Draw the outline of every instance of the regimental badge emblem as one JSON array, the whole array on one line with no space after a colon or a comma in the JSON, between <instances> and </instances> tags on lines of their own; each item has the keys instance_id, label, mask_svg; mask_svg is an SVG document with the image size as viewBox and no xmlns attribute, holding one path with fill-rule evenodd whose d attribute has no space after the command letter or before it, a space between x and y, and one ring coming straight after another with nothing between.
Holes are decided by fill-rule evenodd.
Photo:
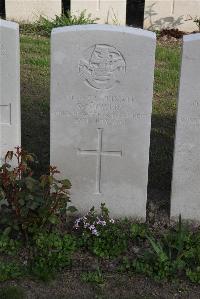
<instances>
[{"instance_id":1,"label":"regimental badge emblem","mask_svg":"<svg viewBox=\"0 0 200 299\"><path fill-rule=\"evenodd\" d=\"M126 63L124 58L120 51L114 47L109 45L101 44L97 44L92 47L88 48L83 54L83 59L80 60L79 67L79 72L82 79L89 86L95 89L100 90L105 90L113 88L116 84L120 83L122 78L126 71Z\"/></svg>"}]
</instances>

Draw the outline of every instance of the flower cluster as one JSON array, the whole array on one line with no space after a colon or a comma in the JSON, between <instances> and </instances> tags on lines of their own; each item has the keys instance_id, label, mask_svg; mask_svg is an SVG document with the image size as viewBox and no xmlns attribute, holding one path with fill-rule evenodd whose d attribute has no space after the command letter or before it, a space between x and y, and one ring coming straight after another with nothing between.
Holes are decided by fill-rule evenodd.
<instances>
[{"instance_id":1,"label":"flower cluster","mask_svg":"<svg viewBox=\"0 0 200 299\"><path fill-rule=\"evenodd\" d=\"M115 223L114 219L110 219L109 216L108 210L105 208L105 204L101 204L101 214L102 215L98 216L96 211L95 211L94 207L84 216L79 218L75 220L74 227L76 230L81 229L89 231L92 235L99 236L101 228L102 227L106 226L109 223Z\"/></svg>"}]
</instances>

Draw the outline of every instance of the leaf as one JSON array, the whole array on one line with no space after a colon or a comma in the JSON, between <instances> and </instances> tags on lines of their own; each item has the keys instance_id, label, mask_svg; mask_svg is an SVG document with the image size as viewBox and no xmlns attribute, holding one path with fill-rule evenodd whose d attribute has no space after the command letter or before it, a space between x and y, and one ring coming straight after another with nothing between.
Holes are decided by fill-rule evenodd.
<instances>
[{"instance_id":1,"label":"leaf","mask_svg":"<svg viewBox=\"0 0 200 299\"><path fill-rule=\"evenodd\" d=\"M132 237L134 238L139 237L143 238L146 237L147 232L147 228L142 224L138 223L133 223L135 224L132 224L130 229Z\"/></svg>"},{"instance_id":2,"label":"leaf","mask_svg":"<svg viewBox=\"0 0 200 299\"><path fill-rule=\"evenodd\" d=\"M67 179L62 180L60 181L65 188L70 189L72 185L71 186L71 182Z\"/></svg>"},{"instance_id":3,"label":"leaf","mask_svg":"<svg viewBox=\"0 0 200 299\"><path fill-rule=\"evenodd\" d=\"M28 190L33 191L35 186L35 181L32 177L29 177L25 178L25 183Z\"/></svg>"},{"instance_id":4,"label":"leaf","mask_svg":"<svg viewBox=\"0 0 200 299\"><path fill-rule=\"evenodd\" d=\"M29 161L34 162L34 158L31 154L27 154L26 157L27 161Z\"/></svg>"},{"instance_id":5,"label":"leaf","mask_svg":"<svg viewBox=\"0 0 200 299\"><path fill-rule=\"evenodd\" d=\"M8 151L5 156L5 160L10 159L8 160L12 160L14 152L13 154L13 151Z\"/></svg>"},{"instance_id":6,"label":"leaf","mask_svg":"<svg viewBox=\"0 0 200 299\"><path fill-rule=\"evenodd\" d=\"M4 235L8 236L9 235L11 231L11 227L8 227L4 229L3 234Z\"/></svg>"},{"instance_id":7,"label":"leaf","mask_svg":"<svg viewBox=\"0 0 200 299\"><path fill-rule=\"evenodd\" d=\"M67 208L66 211L68 211L72 213L76 212L77 210L78 209L74 206L71 206Z\"/></svg>"},{"instance_id":8,"label":"leaf","mask_svg":"<svg viewBox=\"0 0 200 299\"><path fill-rule=\"evenodd\" d=\"M5 200L5 194L3 190L0 190L0 200ZM0 206L1 206L1 205L0 204Z\"/></svg>"},{"instance_id":9,"label":"leaf","mask_svg":"<svg viewBox=\"0 0 200 299\"><path fill-rule=\"evenodd\" d=\"M22 206L26 203L25 202L22 198L18 201L21 206Z\"/></svg>"},{"instance_id":10,"label":"leaf","mask_svg":"<svg viewBox=\"0 0 200 299\"><path fill-rule=\"evenodd\" d=\"M52 185L53 183L54 178L51 176L49 176L47 177L49 185Z\"/></svg>"},{"instance_id":11,"label":"leaf","mask_svg":"<svg viewBox=\"0 0 200 299\"><path fill-rule=\"evenodd\" d=\"M164 249L162 247L160 242L158 241L156 242L152 237L148 236L146 236L150 243L153 249L157 255L157 256L161 262L169 260L168 259L168 257L164 251Z\"/></svg>"},{"instance_id":12,"label":"leaf","mask_svg":"<svg viewBox=\"0 0 200 299\"><path fill-rule=\"evenodd\" d=\"M58 218L56 215L50 215L48 219L50 223L54 224L58 224L59 223Z\"/></svg>"}]
</instances>

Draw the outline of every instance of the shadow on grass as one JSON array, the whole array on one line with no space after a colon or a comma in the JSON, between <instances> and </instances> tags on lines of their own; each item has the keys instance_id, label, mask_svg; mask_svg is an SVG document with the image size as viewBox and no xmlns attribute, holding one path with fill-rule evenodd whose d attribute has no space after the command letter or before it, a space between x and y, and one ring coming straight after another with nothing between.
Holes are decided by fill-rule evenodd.
<instances>
[{"instance_id":1,"label":"shadow on grass","mask_svg":"<svg viewBox=\"0 0 200 299\"><path fill-rule=\"evenodd\" d=\"M28 97L22 97L22 106L21 110L22 118L22 147L29 152L34 153L37 157L39 164L35 170L35 174L37 177L43 174L48 172L48 168L50 163L50 118L48 94L47 92L46 99L35 99Z\"/></svg>"},{"instance_id":2,"label":"shadow on grass","mask_svg":"<svg viewBox=\"0 0 200 299\"><path fill-rule=\"evenodd\" d=\"M152 125L151 134L150 153L149 173L148 194L148 205L152 203L162 209L165 208L169 217L170 204L171 182L172 178L173 156L174 146L175 120L175 116L167 115L169 116L159 115L152 115Z\"/></svg>"}]
</instances>

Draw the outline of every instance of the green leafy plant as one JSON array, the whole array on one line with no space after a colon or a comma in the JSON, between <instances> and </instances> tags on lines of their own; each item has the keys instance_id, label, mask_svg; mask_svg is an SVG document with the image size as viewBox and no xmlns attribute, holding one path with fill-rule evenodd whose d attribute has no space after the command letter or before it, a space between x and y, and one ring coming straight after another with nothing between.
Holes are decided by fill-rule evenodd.
<instances>
[{"instance_id":1,"label":"green leafy plant","mask_svg":"<svg viewBox=\"0 0 200 299\"><path fill-rule=\"evenodd\" d=\"M32 246L33 251L31 265L31 272L40 279L45 280L51 279L58 270L70 265L71 261L71 254L75 251L76 245L75 239L71 235L67 235L62 236L61 234L55 232L50 234L46 233L41 233L35 236L34 237L34 243Z\"/></svg>"},{"instance_id":2,"label":"green leafy plant","mask_svg":"<svg viewBox=\"0 0 200 299\"><path fill-rule=\"evenodd\" d=\"M75 25L92 24L94 24L98 19L96 18L92 18L91 14L86 15L86 10L84 10L78 16L74 15L71 14L70 11L63 13L59 16L55 16L55 18L53 19L49 19L41 15L38 21L31 25L29 24L21 24L21 31L24 33L38 33L41 35L46 36L50 36L52 29L59 27Z\"/></svg>"},{"instance_id":3,"label":"green leafy plant","mask_svg":"<svg viewBox=\"0 0 200 299\"><path fill-rule=\"evenodd\" d=\"M0 261L0 282L5 281L9 279L15 279L20 277L24 274L24 270L23 268L20 264L13 262L6 262Z\"/></svg>"},{"instance_id":4,"label":"green leafy plant","mask_svg":"<svg viewBox=\"0 0 200 299\"><path fill-rule=\"evenodd\" d=\"M108 226L101 229L101 235L97 237L93 236L92 238L88 238L87 243L87 245L90 251L94 254L99 257L102 257L113 258L118 256L127 250L127 239L125 234L124 233L117 224L108 224Z\"/></svg>"},{"instance_id":5,"label":"green leafy plant","mask_svg":"<svg viewBox=\"0 0 200 299\"><path fill-rule=\"evenodd\" d=\"M194 21L194 22L197 26L198 28L199 33L200 31L200 17L198 17L196 16L193 21Z\"/></svg>"},{"instance_id":6,"label":"green leafy plant","mask_svg":"<svg viewBox=\"0 0 200 299\"><path fill-rule=\"evenodd\" d=\"M28 241L28 235L40 229L51 229L52 226L58 224L62 215L66 214L66 210L72 211L76 210L73 206L67 207L70 202L69 195L69 190L71 187L69 180L60 180L56 179L56 175L60 172L54 167L50 167L49 174L41 176L39 180L34 178L31 167L36 161L33 155L18 147L17 146L16 151L10 151L6 154L4 163L0 168L0 223L5 232L16 231L21 232L24 238Z\"/></svg>"},{"instance_id":7,"label":"green leafy plant","mask_svg":"<svg viewBox=\"0 0 200 299\"><path fill-rule=\"evenodd\" d=\"M89 283L93 283L99 285L103 284L105 280L104 281L103 275L99 268L95 271L91 272L82 273L81 277L82 281Z\"/></svg>"},{"instance_id":8,"label":"green leafy plant","mask_svg":"<svg viewBox=\"0 0 200 299\"><path fill-rule=\"evenodd\" d=\"M148 232L147 226L144 224L137 223L133 223L130 228L130 234L133 239L138 238L138 237L141 238L146 238L146 236Z\"/></svg>"},{"instance_id":9,"label":"green leafy plant","mask_svg":"<svg viewBox=\"0 0 200 299\"><path fill-rule=\"evenodd\" d=\"M9 236L3 234L1 235L0 236L0 254L6 254L10 256L16 255L21 246L21 242L17 240L9 238Z\"/></svg>"},{"instance_id":10,"label":"green leafy plant","mask_svg":"<svg viewBox=\"0 0 200 299\"><path fill-rule=\"evenodd\" d=\"M128 269L128 270L132 269L137 272L146 274L158 280L165 279L176 279L186 274L189 277L198 280L198 272L199 270L198 265L200 265L197 252L200 244L197 246L198 242L199 242L196 234L192 234L187 227L182 224L181 217L179 217L179 222L176 228L171 228L165 233L159 236L155 236L149 231L140 230L137 226L132 227L132 232L135 237L139 235L148 241L149 246L144 250L138 254L137 258L131 262L127 260L124 261L124 268Z\"/></svg>"},{"instance_id":11,"label":"green leafy plant","mask_svg":"<svg viewBox=\"0 0 200 299\"><path fill-rule=\"evenodd\" d=\"M190 242L184 252L184 258L186 261L186 275L191 281L196 283L200 283L200 232L198 229L198 231L191 233Z\"/></svg>"},{"instance_id":12,"label":"green leafy plant","mask_svg":"<svg viewBox=\"0 0 200 299\"><path fill-rule=\"evenodd\" d=\"M198 283L199 285L200 281L200 266L196 266L198 267L191 269L187 269L186 272L187 277L194 283Z\"/></svg>"},{"instance_id":13,"label":"green leafy plant","mask_svg":"<svg viewBox=\"0 0 200 299\"><path fill-rule=\"evenodd\" d=\"M94 207L83 217L76 219L74 227L81 235L80 241L82 246L86 247L88 249L94 254L99 257L105 257L110 258L117 257L125 251L127 247L127 239L126 235L122 229L120 229L120 225L110 218L109 214L109 210L106 208L105 204L101 204L101 211L100 216Z\"/></svg>"}]
</instances>

